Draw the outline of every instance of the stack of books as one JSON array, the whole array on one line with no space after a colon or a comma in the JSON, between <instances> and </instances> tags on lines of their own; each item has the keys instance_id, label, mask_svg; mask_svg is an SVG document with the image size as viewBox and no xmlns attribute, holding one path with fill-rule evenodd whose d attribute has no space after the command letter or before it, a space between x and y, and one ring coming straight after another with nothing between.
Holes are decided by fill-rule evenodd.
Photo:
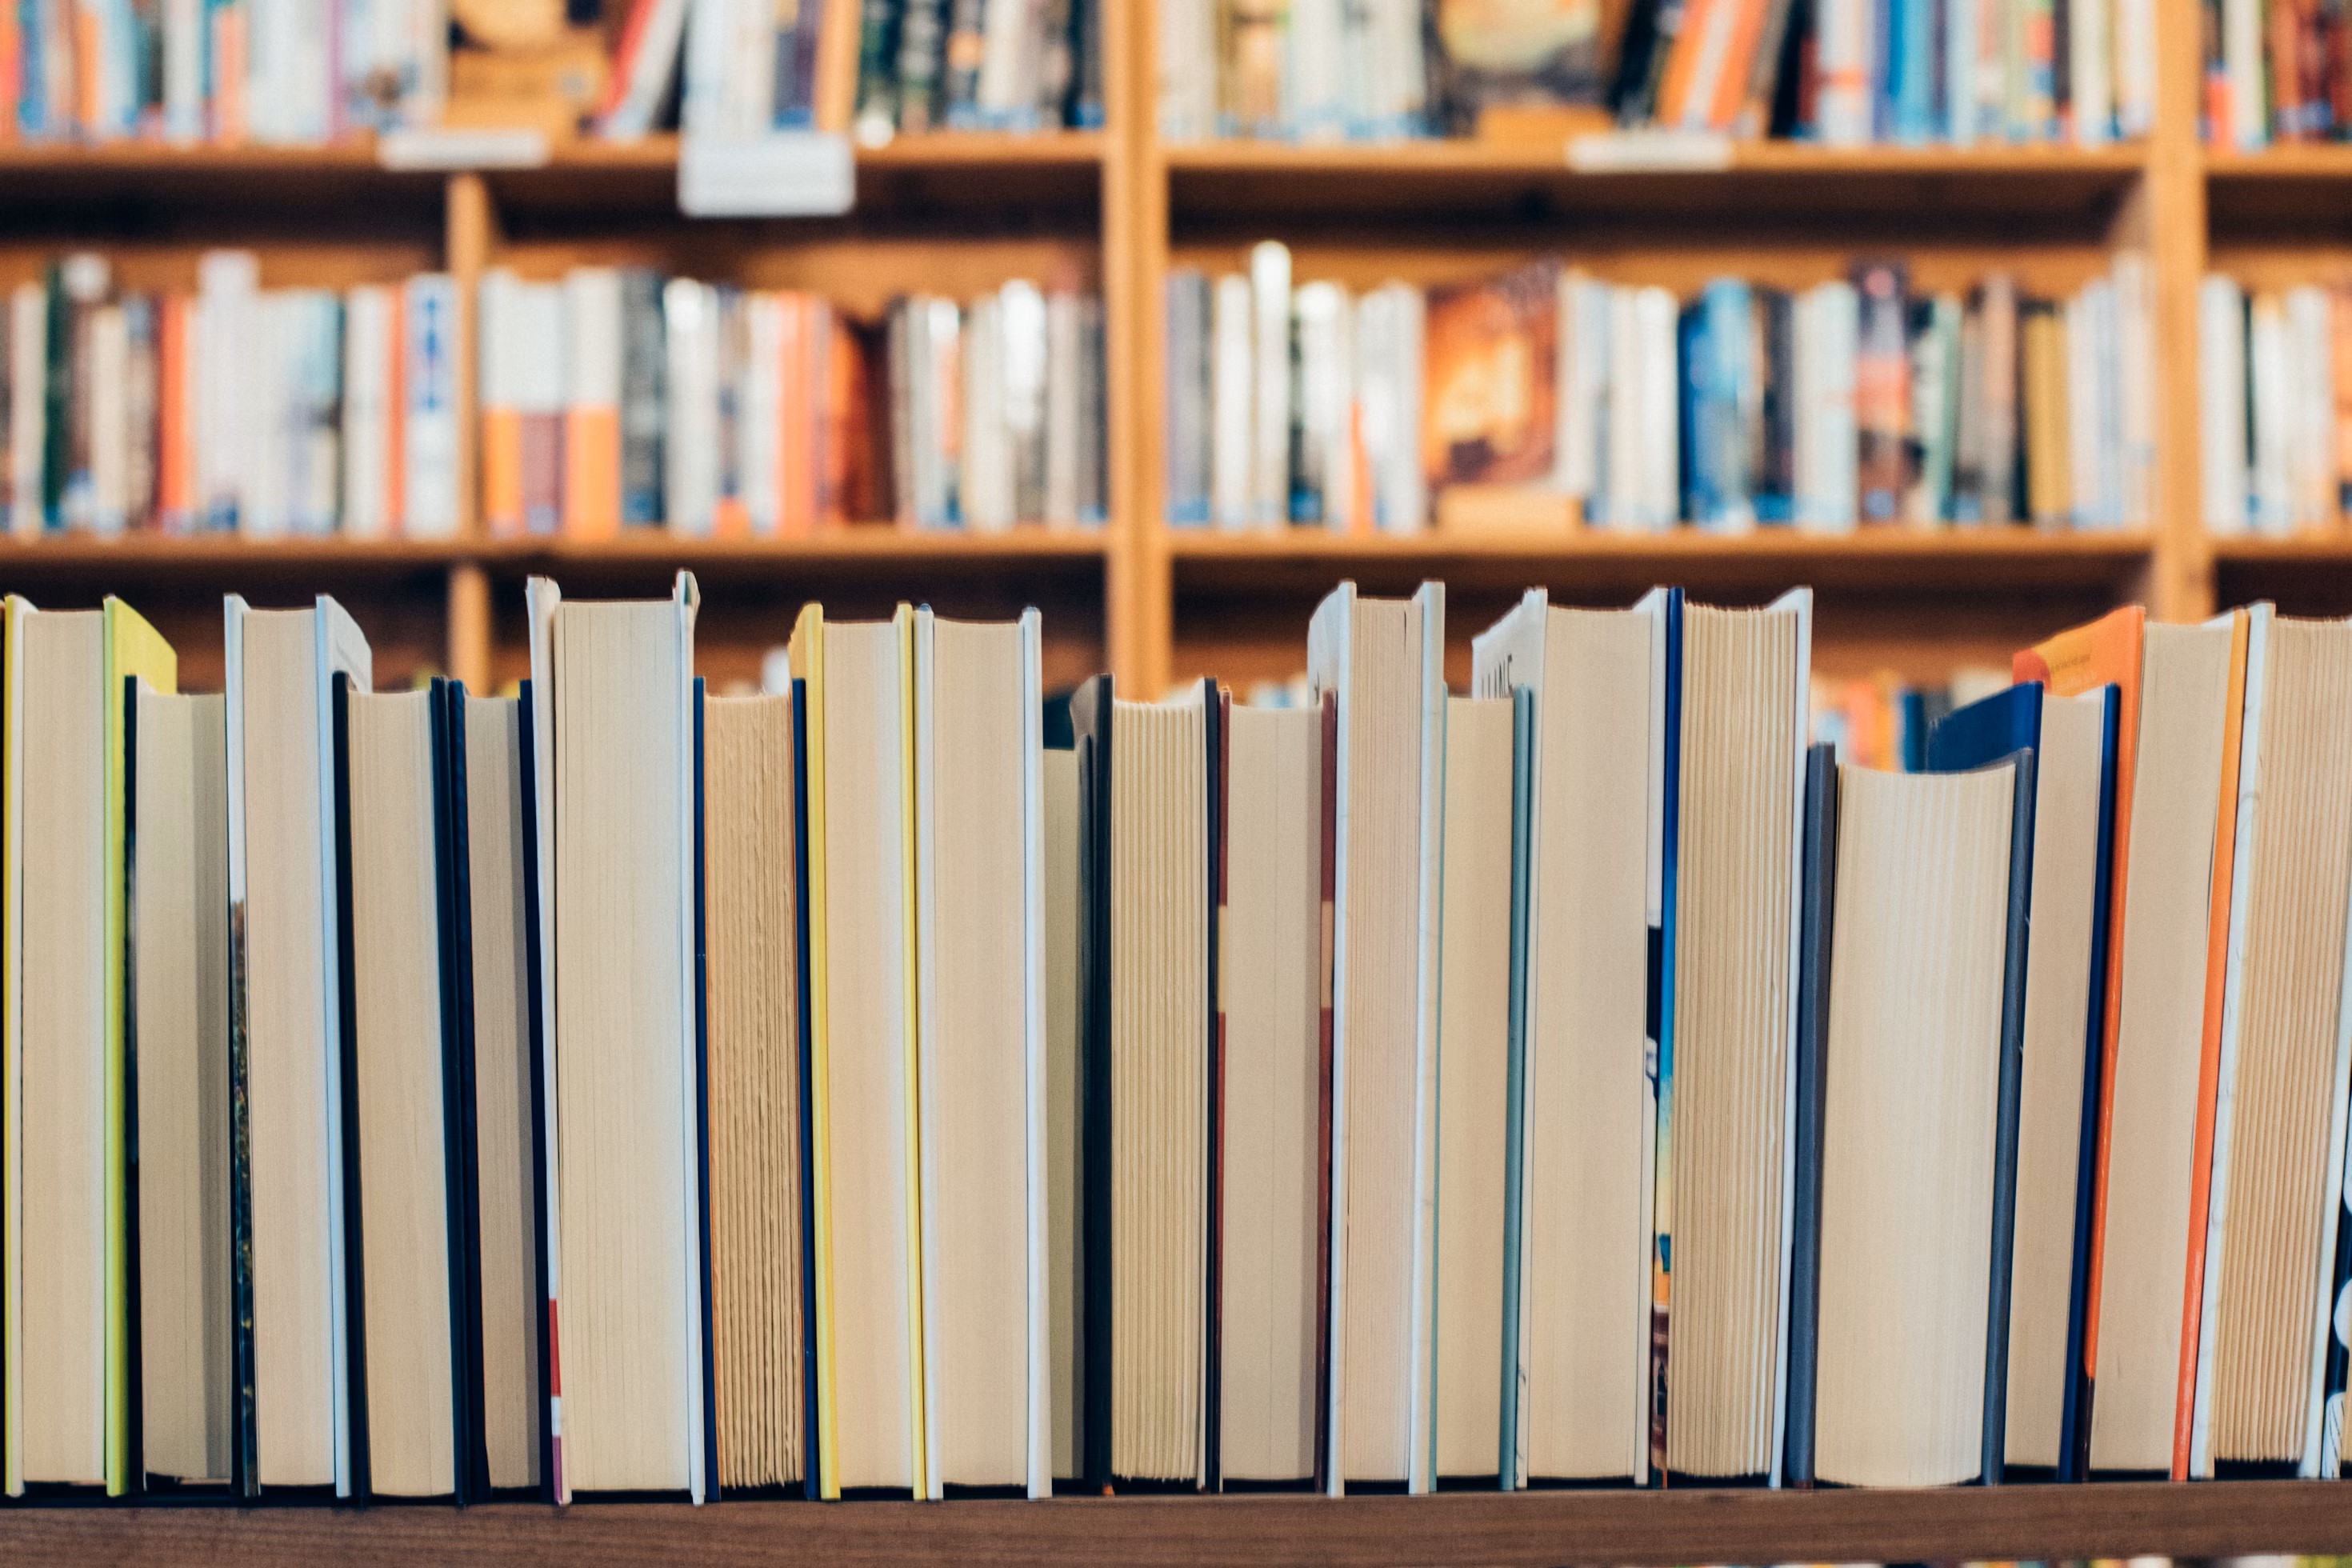
<instances>
[{"instance_id":1,"label":"stack of books","mask_svg":"<svg viewBox=\"0 0 2352 1568\"><path fill-rule=\"evenodd\" d=\"M1447 689L1444 585L1390 600L1337 588L1308 625L1303 701L1251 709L1211 679L1141 700L1100 677L1047 701L1038 620L797 617L768 693L715 697L694 674L698 589L683 573L666 601L587 604L529 584L530 679L513 698L372 689L370 647L339 605L226 610L226 693L179 693L175 653L126 605L55 613L5 601L5 1002L7 1493L322 1498L852 1496L1727 1481L1912 1487L2119 1475L2338 1474L2352 1232L2342 1221L2352 1043L2352 623L2289 620L2262 603L2188 626L2123 609L2016 653L2012 681L1936 717L1908 770L1865 767L1807 742L1811 594L1724 610L1661 587L1626 609L1564 608L1535 589L1473 640L1471 694Z\"/></svg>"},{"instance_id":2,"label":"stack of books","mask_svg":"<svg viewBox=\"0 0 2352 1568\"><path fill-rule=\"evenodd\" d=\"M356 537L449 538L458 527L457 302L453 279L436 272L345 290L258 287L258 259L249 251L212 251L199 258L194 291L120 288L106 257L82 252L50 264L42 281L16 287L0 329L0 521L8 534L235 531L257 539L339 532Z\"/></svg>"},{"instance_id":3,"label":"stack of books","mask_svg":"<svg viewBox=\"0 0 2352 1568\"><path fill-rule=\"evenodd\" d=\"M2276 142L2306 142L2342 139L2352 132L2352 74L2348 74L2342 22L2322 7L2298 5L2281 0L2224 0L2206 11L2202 36L2201 105L2205 140L2210 144L2253 152Z\"/></svg>"},{"instance_id":4,"label":"stack of books","mask_svg":"<svg viewBox=\"0 0 2352 1568\"><path fill-rule=\"evenodd\" d=\"M1761 523L1843 533L1860 526L2000 524L2115 529L2145 524L2150 514L2154 435L2148 272L2144 256L2126 252L2070 298L2033 299L2000 272L1969 290L1916 289L1901 262L1856 261L1849 277L1795 290L1719 278L1686 303L1666 289L1612 283L1546 258L1498 278L1418 288L1393 282L1357 296L1335 281L1293 283L1288 248L1270 240L1252 248L1245 275L1178 270L1167 279L1167 514L1172 525L1251 531L1302 524L1361 533L1446 528L1563 526L1574 519L1616 531L1745 531Z\"/></svg>"}]
</instances>

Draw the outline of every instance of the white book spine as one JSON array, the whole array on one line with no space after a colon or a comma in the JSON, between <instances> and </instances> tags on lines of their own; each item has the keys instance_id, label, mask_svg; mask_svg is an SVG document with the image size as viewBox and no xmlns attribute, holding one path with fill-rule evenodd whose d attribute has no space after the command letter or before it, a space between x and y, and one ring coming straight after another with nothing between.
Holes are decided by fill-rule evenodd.
<instances>
[{"instance_id":1,"label":"white book spine","mask_svg":"<svg viewBox=\"0 0 2352 1568\"><path fill-rule=\"evenodd\" d=\"M2199 293L2199 382L2201 511L2206 526L2216 534L2231 535L2245 532L2248 509L2247 413L2243 293L2231 278L2210 273L2200 283Z\"/></svg>"},{"instance_id":2,"label":"white book spine","mask_svg":"<svg viewBox=\"0 0 2352 1568\"><path fill-rule=\"evenodd\" d=\"M1074 292L1057 292L1046 299L1046 350L1044 481L1044 521L1054 527L1074 527L1078 521L1080 450L1083 439L1081 300Z\"/></svg>"},{"instance_id":3,"label":"white book spine","mask_svg":"<svg viewBox=\"0 0 2352 1568\"><path fill-rule=\"evenodd\" d=\"M89 522L94 531L102 536L119 534L125 526L130 432L127 422L128 331L121 306L109 303L91 313L89 341L89 387L91 496Z\"/></svg>"},{"instance_id":4,"label":"white book spine","mask_svg":"<svg viewBox=\"0 0 2352 1568\"><path fill-rule=\"evenodd\" d=\"M679 115L681 132L691 137L718 139L730 135L735 128L729 124L727 95L729 60L734 51L733 16L738 0L689 0L683 49L684 58Z\"/></svg>"},{"instance_id":5,"label":"white book spine","mask_svg":"<svg viewBox=\"0 0 2352 1568\"><path fill-rule=\"evenodd\" d=\"M1349 422L1352 382L1343 323L1351 315L1345 291L1337 283L1315 282L1298 288L1295 306L1298 325L1303 485L1312 488L1318 510L1313 520L1328 527L1345 527L1349 498Z\"/></svg>"},{"instance_id":6,"label":"white book spine","mask_svg":"<svg viewBox=\"0 0 2352 1568\"><path fill-rule=\"evenodd\" d=\"M1947 0L1945 50L1947 121L1945 136L1953 146L1971 146L1978 137L1975 93L1979 67L1977 52L1981 33L1978 15L1980 6L1996 5L2000 0Z\"/></svg>"},{"instance_id":7,"label":"white book spine","mask_svg":"<svg viewBox=\"0 0 2352 1568\"><path fill-rule=\"evenodd\" d=\"M2127 251L2118 254L2113 269L2116 328L2115 384L2120 403L2121 438L2115 453L2120 472L2116 521L2126 526L2148 526L2154 519L2155 424L2155 389L2158 375L2153 347L2152 288L2147 259L2143 253Z\"/></svg>"},{"instance_id":8,"label":"white book spine","mask_svg":"<svg viewBox=\"0 0 2352 1568\"><path fill-rule=\"evenodd\" d=\"M718 426L718 358L714 290L690 279L672 279L664 286L663 300L667 340L669 423L664 464L665 508L668 528L683 537L709 536L715 523Z\"/></svg>"},{"instance_id":9,"label":"white book spine","mask_svg":"<svg viewBox=\"0 0 2352 1568\"><path fill-rule=\"evenodd\" d=\"M1283 85L1286 128L1304 141L1330 141L1343 136L1348 129L1344 58L1343 0L1294 0L1288 11L1288 36Z\"/></svg>"},{"instance_id":10,"label":"white book spine","mask_svg":"<svg viewBox=\"0 0 2352 1568\"><path fill-rule=\"evenodd\" d=\"M205 62L203 0L163 0L162 39L163 120L165 139L178 144L193 143L203 136L205 114L204 89Z\"/></svg>"},{"instance_id":11,"label":"white book spine","mask_svg":"<svg viewBox=\"0 0 2352 1568\"><path fill-rule=\"evenodd\" d=\"M1251 282L1240 274L1228 274L1217 279L1212 299L1212 360L1211 381L1212 457L1211 488L1212 515L1216 527L1229 531L1244 530L1251 524L1255 489L1255 412L1253 403L1253 297Z\"/></svg>"},{"instance_id":12,"label":"white book spine","mask_svg":"<svg viewBox=\"0 0 2352 1568\"><path fill-rule=\"evenodd\" d=\"M257 258L248 251L214 251L200 258L195 353L190 356L203 391L190 410L198 433L198 502L210 527L233 529L241 523L253 469L255 435L260 404L255 386L261 350Z\"/></svg>"},{"instance_id":13,"label":"white book spine","mask_svg":"<svg viewBox=\"0 0 2352 1568\"><path fill-rule=\"evenodd\" d=\"M743 497L750 531L754 536L768 537L778 531L782 498L780 413L782 373L783 304L775 294L760 292L746 295L743 302L747 344L740 442Z\"/></svg>"},{"instance_id":14,"label":"white book spine","mask_svg":"<svg viewBox=\"0 0 2352 1568\"><path fill-rule=\"evenodd\" d=\"M1679 370L1676 337L1679 311L1675 295L1664 288L1649 287L1636 290L1634 303L1642 389L1638 431L1641 526L1650 531L1669 531L1678 521L1680 496Z\"/></svg>"},{"instance_id":15,"label":"white book spine","mask_svg":"<svg viewBox=\"0 0 2352 1568\"><path fill-rule=\"evenodd\" d=\"M2286 361L2286 327L2283 304L2275 294L2256 295L2250 311L2250 375L2253 411L2254 453L2252 520L2258 532L2281 536L2292 531L2291 432L2294 416L2290 405L2290 381Z\"/></svg>"},{"instance_id":16,"label":"white book spine","mask_svg":"<svg viewBox=\"0 0 2352 1568\"><path fill-rule=\"evenodd\" d=\"M2158 26L2155 0L2116 0L2114 56L2116 78L2113 89L2118 134L2126 138L2144 137L2154 129L2157 93L2156 32Z\"/></svg>"},{"instance_id":17,"label":"white book spine","mask_svg":"<svg viewBox=\"0 0 2352 1568\"><path fill-rule=\"evenodd\" d=\"M2069 476L2072 490L2066 501L2066 521L2080 527L2091 519L2095 509L2099 462L2098 409L2095 375L2097 350L2093 314L2093 288L2088 287L2063 305Z\"/></svg>"},{"instance_id":18,"label":"white book spine","mask_svg":"<svg viewBox=\"0 0 2352 1568\"><path fill-rule=\"evenodd\" d=\"M977 91L978 106L986 123L1008 129L1027 129L1034 118L1037 89L1039 31L1032 23L1032 7L1027 0L984 0L983 49ZM1214 70L1193 73L1202 80L1187 85L1187 118L1197 118L1201 135L1211 134L1214 126ZM1181 0L1195 14L1187 19L1196 32L1192 43L1198 48L1202 39L1198 30L1205 20L1213 37L1214 16L1212 8L1197 0Z\"/></svg>"},{"instance_id":19,"label":"white book spine","mask_svg":"<svg viewBox=\"0 0 2352 1568\"><path fill-rule=\"evenodd\" d=\"M1013 522L1009 470L1004 459L1006 410L1002 307L996 296L981 296L969 307L961 355L962 437L961 500L965 526L974 532L1007 532Z\"/></svg>"},{"instance_id":20,"label":"white book spine","mask_svg":"<svg viewBox=\"0 0 2352 1568\"><path fill-rule=\"evenodd\" d=\"M1427 482L1420 454L1424 363L1425 299L1419 288L1401 283L1391 285L1399 313L1396 343L1399 439L1383 450L1381 460L1390 468L1395 501L1393 531L1409 534L1419 533L1427 526L1429 503Z\"/></svg>"},{"instance_id":21,"label":"white book spine","mask_svg":"<svg viewBox=\"0 0 2352 1568\"><path fill-rule=\"evenodd\" d=\"M287 434L291 416L289 405L287 364L291 350L283 292L273 290L259 295L255 314L257 329L250 352L253 435L250 472L238 531L249 538L267 541L283 536L289 507Z\"/></svg>"},{"instance_id":22,"label":"white book spine","mask_svg":"<svg viewBox=\"0 0 2352 1568\"><path fill-rule=\"evenodd\" d=\"M401 317L404 408L402 412L402 531L409 537L442 540L455 535L458 524L456 332L458 304L455 281L446 273L412 276L404 286Z\"/></svg>"},{"instance_id":23,"label":"white book spine","mask_svg":"<svg viewBox=\"0 0 2352 1568\"><path fill-rule=\"evenodd\" d=\"M393 299L389 289L373 285L352 288L346 299L341 413L343 434L341 521L343 531L357 539L380 538L389 531L385 507L389 450L388 401Z\"/></svg>"},{"instance_id":24,"label":"white book spine","mask_svg":"<svg viewBox=\"0 0 2352 1568\"><path fill-rule=\"evenodd\" d=\"M923 357L919 369L926 393L925 438L921 452L925 467L923 519L936 527L956 527L961 521L963 470L961 425L953 419L951 392L960 386L963 354L963 312L952 300L935 296L924 301L925 331L922 340Z\"/></svg>"},{"instance_id":25,"label":"white book spine","mask_svg":"<svg viewBox=\"0 0 2352 1568\"><path fill-rule=\"evenodd\" d=\"M2299 531L2329 527L2336 521L2335 402L2328 290L2312 284L2290 289L2286 296L2288 356L2294 420L2291 434L2290 475L2293 521Z\"/></svg>"},{"instance_id":26,"label":"white book spine","mask_svg":"<svg viewBox=\"0 0 2352 1568\"><path fill-rule=\"evenodd\" d=\"M1215 26L1212 0L1166 0L1157 8L1160 73L1158 97L1161 137L1171 142L1198 141L1214 134L1216 114Z\"/></svg>"},{"instance_id":27,"label":"white book spine","mask_svg":"<svg viewBox=\"0 0 2352 1568\"><path fill-rule=\"evenodd\" d=\"M1640 336L1634 288L1613 285L1609 287L1610 376L1602 475L1597 476L1592 511L1596 520L1615 531L1639 529L1639 486L1642 468L1640 433L1643 412Z\"/></svg>"},{"instance_id":28,"label":"white book spine","mask_svg":"<svg viewBox=\"0 0 2352 1568\"><path fill-rule=\"evenodd\" d=\"M1817 30L1818 68L1820 79L1815 119L1822 142L1833 146L1861 146L1873 141L1873 68L1872 6L1869 0L1821 0Z\"/></svg>"},{"instance_id":29,"label":"white book spine","mask_svg":"<svg viewBox=\"0 0 2352 1568\"><path fill-rule=\"evenodd\" d=\"M2075 141L2084 146L2102 145L2114 138L2110 42L2108 36L2111 0L2063 0L2069 8L2069 85Z\"/></svg>"},{"instance_id":30,"label":"white book spine","mask_svg":"<svg viewBox=\"0 0 2352 1568\"><path fill-rule=\"evenodd\" d=\"M2269 142L2269 124L2263 40L2263 0L2221 0L2223 63L2228 85L2228 139L2242 150L2258 150Z\"/></svg>"},{"instance_id":31,"label":"white book spine","mask_svg":"<svg viewBox=\"0 0 2352 1568\"><path fill-rule=\"evenodd\" d=\"M1291 258L1286 246L1269 240L1254 247L1250 257L1253 320L1254 402L1251 482L1251 522L1262 529L1278 529L1287 521L1289 494L1289 433L1291 411Z\"/></svg>"},{"instance_id":32,"label":"white book spine","mask_svg":"<svg viewBox=\"0 0 2352 1568\"><path fill-rule=\"evenodd\" d=\"M1001 471L995 481L1006 522L1044 521L1051 351L1047 307L1043 294L1029 281L1013 279L999 289L993 302L998 373L993 384L1000 389L992 399L999 406L997 463ZM1076 364L1074 342L1071 363Z\"/></svg>"},{"instance_id":33,"label":"white book spine","mask_svg":"<svg viewBox=\"0 0 2352 1568\"><path fill-rule=\"evenodd\" d=\"M1851 532L1857 527L1858 441L1855 376L1859 331L1859 296L1852 284L1838 279L1811 289L1817 345L1813 359L1813 400L1808 410L1811 419L1816 512L1808 521L1825 532Z\"/></svg>"}]
</instances>

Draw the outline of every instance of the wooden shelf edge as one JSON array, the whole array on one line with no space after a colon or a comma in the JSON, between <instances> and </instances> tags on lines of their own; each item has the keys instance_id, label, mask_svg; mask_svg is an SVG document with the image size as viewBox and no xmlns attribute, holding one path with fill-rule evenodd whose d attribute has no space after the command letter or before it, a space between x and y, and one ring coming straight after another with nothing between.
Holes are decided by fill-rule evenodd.
<instances>
[{"instance_id":1,"label":"wooden shelf edge","mask_svg":"<svg viewBox=\"0 0 2352 1568\"><path fill-rule=\"evenodd\" d=\"M992 535L860 525L841 531L788 539L688 538L655 531L600 542L547 539L355 540L331 537L258 541L229 536L69 538L0 542L0 581L14 570L37 574L198 566L225 569L240 565L274 573L306 566L326 569L436 567L471 563L503 567L545 563L641 563L671 559L688 568L698 563L887 562L1081 561L1100 559L1108 551L1108 530L1021 530Z\"/></svg>"},{"instance_id":2,"label":"wooden shelf edge","mask_svg":"<svg viewBox=\"0 0 2352 1568\"><path fill-rule=\"evenodd\" d=\"M1525 559L1535 562L1600 558L1717 561L1930 560L2063 560L2126 563L2141 560L2154 548L2154 536L2146 531L2045 532L2019 529L1881 530L1833 534L1773 529L1736 535L1715 534L1686 528L1665 533L1617 532L1595 529L1515 536L1433 531L1409 536L1351 536L1303 528L1276 534L1167 530L1170 552L1177 560L1370 560Z\"/></svg>"},{"instance_id":3,"label":"wooden shelf edge","mask_svg":"<svg viewBox=\"0 0 2352 1568\"><path fill-rule=\"evenodd\" d=\"M2085 149L2065 144L1970 147L1827 147L1809 142L1762 141L1733 143L1729 169L1636 167L1578 173L1584 179L1668 178L1748 172L1779 174L1915 175L1926 174L2046 175L2054 173L2137 174L2146 164L2147 152L2138 142ZM1570 175L1564 144L1458 139L1436 139L1373 142L1302 143L1236 138L1168 145L1161 151L1171 172L1202 171L1223 174L1458 172Z\"/></svg>"},{"instance_id":4,"label":"wooden shelf edge","mask_svg":"<svg viewBox=\"0 0 2352 1568\"><path fill-rule=\"evenodd\" d=\"M234 1562L241 1568L331 1561L351 1568L425 1559L516 1563L688 1559L705 1568L783 1560L985 1562L1030 1565L1116 1562L1133 1568L1214 1561L1380 1565L1457 1562L1506 1564L2057 1559L2338 1552L2352 1544L2352 1490L2330 1482L2267 1481L2173 1484L2158 1482L1910 1491L1605 1490L1330 1499L1298 1496L820 1504L797 1501L545 1507L317 1509L28 1508L0 1513L0 1542L16 1560L102 1560L123 1564Z\"/></svg>"},{"instance_id":5,"label":"wooden shelf edge","mask_svg":"<svg viewBox=\"0 0 2352 1568\"><path fill-rule=\"evenodd\" d=\"M2294 537L2224 537L2209 541L2212 557L2220 564L2352 564L2352 535L2309 535Z\"/></svg>"}]
</instances>

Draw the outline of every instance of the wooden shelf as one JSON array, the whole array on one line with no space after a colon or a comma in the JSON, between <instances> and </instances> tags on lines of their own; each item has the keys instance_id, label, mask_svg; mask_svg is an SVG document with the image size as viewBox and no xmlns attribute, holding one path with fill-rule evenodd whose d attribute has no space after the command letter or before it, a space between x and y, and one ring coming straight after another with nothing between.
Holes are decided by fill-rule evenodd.
<instances>
[{"instance_id":1,"label":"wooden shelf","mask_svg":"<svg viewBox=\"0 0 2352 1568\"><path fill-rule=\"evenodd\" d=\"M1118 1561L1126 1568L1176 1568L1205 1561L1383 1565L1447 1561L1502 1564L2074 1559L2153 1554L2187 1558L2250 1552L2336 1552L2352 1544L2352 1492L2335 1483L2286 1481L1967 1489L1936 1491L1545 1491L1332 1500L1295 1496L887 1503L584 1504L563 1511L523 1504L464 1510L387 1506L363 1510L295 1509L31 1508L0 1513L0 1541L18 1559L149 1564L210 1563L253 1568L331 1561L350 1568L463 1557L507 1563L690 1559L706 1568L783 1561L1001 1563L1030 1568Z\"/></svg>"},{"instance_id":2,"label":"wooden shelf","mask_svg":"<svg viewBox=\"0 0 2352 1568\"><path fill-rule=\"evenodd\" d=\"M1620 217L1736 216L1745 225L1838 216L1881 219L1895 214L1955 218L2103 216L2123 197L2147 165L2141 147L1829 148L1805 142L1764 141L1732 143L1727 167L1571 170L1564 146L1461 139L1373 143L1307 144L1234 139L1169 146L1164 152L1175 221L1265 214L1360 215L1515 210Z\"/></svg>"}]
</instances>

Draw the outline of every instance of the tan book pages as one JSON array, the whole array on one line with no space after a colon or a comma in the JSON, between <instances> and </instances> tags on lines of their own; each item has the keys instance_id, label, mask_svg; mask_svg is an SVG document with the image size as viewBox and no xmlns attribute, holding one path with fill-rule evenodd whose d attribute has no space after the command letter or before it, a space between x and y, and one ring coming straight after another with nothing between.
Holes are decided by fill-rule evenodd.
<instances>
[{"instance_id":1,"label":"tan book pages","mask_svg":"<svg viewBox=\"0 0 2352 1568\"><path fill-rule=\"evenodd\" d=\"M705 853L714 1353L717 1381L720 1484L725 1488L777 1487L803 1478L799 1077L793 699L780 696L705 699Z\"/></svg>"},{"instance_id":2,"label":"tan book pages","mask_svg":"<svg viewBox=\"0 0 2352 1568\"><path fill-rule=\"evenodd\" d=\"M133 997L137 1078L141 1382L139 1389L143 1469L176 1479L227 1480L230 1471L232 1404L229 1330L226 736L222 698L164 696L142 689L135 721L133 830Z\"/></svg>"},{"instance_id":3,"label":"tan book pages","mask_svg":"<svg viewBox=\"0 0 2352 1568\"><path fill-rule=\"evenodd\" d=\"M102 1483L105 1478L104 1160L102 628L100 611L27 613L23 637L23 890L20 1226L20 1472L27 1482Z\"/></svg>"},{"instance_id":4,"label":"tan book pages","mask_svg":"<svg viewBox=\"0 0 2352 1568\"><path fill-rule=\"evenodd\" d=\"M679 1032L684 977L675 945L688 889L677 837L680 783L676 745L683 682L674 605L663 603L563 604L554 614L552 690L556 820L557 1124L564 1154L559 1164L562 1463L573 1492L614 1489L683 1490L689 1485L688 1379L700 1373L686 1364L687 1163Z\"/></svg>"},{"instance_id":5,"label":"tan book pages","mask_svg":"<svg viewBox=\"0 0 2352 1568\"><path fill-rule=\"evenodd\" d=\"M2207 1264L2219 1277L2211 1330L2210 1455L2219 1461L2289 1461L2302 1458L2312 1393L2314 1284L2333 1263L2321 1258L2329 1125L2335 1097L2348 882L2352 884L2352 623L2270 618L2264 683L2251 687L2247 741L2260 749L2242 805L2241 852L2249 858L2235 920L2242 924L2242 952L2224 1049L2234 1056L2234 1082L2225 1081L2227 1146L2217 1145L2216 1209L2227 1206Z\"/></svg>"},{"instance_id":6,"label":"tan book pages","mask_svg":"<svg viewBox=\"0 0 2352 1568\"><path fill-rule=\"evenodd\" d=\"M1221 1340L1221 1468L1226 1480L1299 1480L1315 1471L1318 1229L1320 941L1320 710L1234 708L1228 731L1227 817L1223 826L1226 889L1220 935L1224 1035Z\"/></svg>"},{"instance_id":7,"label":"tan book pages","mask_svg":"<svg viewBox=\"0 0 2352 1568\"><path fill-rule=\"evenodd\" d=\"M1439 1476L1481 1477L1498 1472L1504 1384L1503 1302L1510 1008L1514 700L1454 697L1447 700L1440 996L1435 1443Z\"/></svg>"},{"instance_id":8,"label":"tan book pages","mask_svg":"<svg viewBox=\"0 0 2352 1568\"><path fill-rule=\"evenodd\" d=\"M2008 765L1960 773L1908 775L1841 767L1834 936L1831 967L1823 1123L1816 1469L1822 1480L1849 1485L1932 1486L1967 1481L1981 1470L1986 1340L2014 772Z\"/></svg>"},{"instance_id":9,"label":"tan book pages","mask_svg":"<svg viewBox=\"0 0 2352 1568\"><path fill-rule=\"evenodd\" d=\"M2067 1343L2072 1305L2078 1166L2090 1009L2091 933L2095 903L2106 895L2096 868L2105 700L2103 688L2073 699L2044 695L2035 783L2036 796L2031 896L2033 921L2028 955L2020 1101L2004 1455L2011 1465L2055 1467L2060 1461L2061 1426L2068 1382Z\"/></svg>"},{"instance_id":10,"label":"tan book pages","mask_svg":"<svg viewBox=\"0 0 2352 1568\"><path fill-rule=\"evenodd\" d=\"M2207 899L2218 802L2231 648L2230 627L2151 625L2147 627L2121 963L2123 971L2110 1138L2100 1327L2089 1462L2094 1469L2161 1470L2171 1461L2189 1192L2188 1177L2197 1093L2209 928Z\"/></svg>"},{"instance_id":11,"label":"tan book pages","mask_svg":"<svg viewBox=\"0 0 2352 1568\"><path fill-rule=\"evenodd\" d=\"M349 710L353 1020L369 1477L372 1491L387 1496L446 1496L457 1487L445 1135L438 904L429 696L424 692L352 697Z\"/></svg>"}]
</instances>

